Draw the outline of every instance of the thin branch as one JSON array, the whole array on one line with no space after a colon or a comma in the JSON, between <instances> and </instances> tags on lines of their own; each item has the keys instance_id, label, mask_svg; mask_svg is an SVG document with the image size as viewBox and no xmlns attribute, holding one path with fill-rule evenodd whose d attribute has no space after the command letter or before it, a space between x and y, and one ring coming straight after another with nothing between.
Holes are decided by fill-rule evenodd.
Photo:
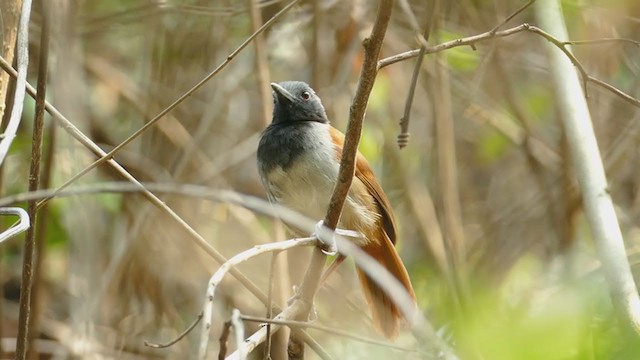
<instances>
[{"instance_id":1,"label":"thin branch","mask_svg":"<svg viewBox=\"0 0 640 360\"><path fill-rule=\"evenodd\" d=\"M379 6L376 19L370 36L363 41L364 51L364 58L355 95L350 108L350 114L345 139L338 178L323 224L330 229L336 228L345 200L355 173L355 164L357 149L361 134L363 121L370 94L374 84L378 69L377 63L380 51L393 6L394 0L382 0Z\"/></svg>"},{"instance_id":2,"label":"thin branch","mask_svg":"<svg viewBox=\"0 0 640 360\"><path fill-rule=\"evenodd\" d=\"M499 24L494 27L490 32L491 33L495 33L503 26L516 16L522 12L535 2L537 0L529 0L528 2L523 5L518 9L506 18Z\"/></svg>"},{"instance_id":3,"label":"thin branch","mask_svg":"<svg viewBox=\"0 0 640 360\"><path fill-rule=\"evenodd\" d=\"M191 323L187 329L186 329L174 339L168 342L164 343L153 343L145 340L143 345L153 348L166 348L171 346L178 342L188 335L197 325L203 317L203 312L201 311L197 316L195 320Z\"/></svg>"},{"instance_id":4,"label":"thin branch","mask_svg":"<svg viewBox=\"0 0 640 360\"><path fill-rule=\"evenodd\" d=\"M581 75L584 90L586 90L586 83L591 82L610 91L636 107L640 107L640 100L629 95L609 84L605 83L590 76L579 61L566 47L563 41L559 40L550 34L535 26L526 23L515 27L493 33L491 31L468 37L461 38L446 42L427 48L424 55L430 54L462 46L473 46L478 42L480 42L495 38L506 37L522 32L530 32L541 36L550 42L564 53L564 54L572 63L577 69ZM418 56L420 53L420 49L415 49L385 58L378 62L378 69Z\"/></svg>"},{"instance_id":5,"label":"thin branch","mask_svg":"<svg viewBox=\"0 0 640 360\"><path fill-rule=\"evenodd\" d=\"M608 43L628 43L640 47L640 42L632 39L624 38L600 38L602 39L585 40L563 41L562 42L563 45L590 45Z\"/></svg>"},{"instance_id":6,"label":"thin branch","mask_svg":"<svg viewBox=\"0 0 640 360\"><path fill-rule=\"evenodd\" d=\"M426 47L428 38L424 36L415 14L411 8L410 4L409 4L408 0L399 0L399 7L404 13L411 27L415 34L417 40L421 47Z\"/></svg>"},{"instance_id":7,"label":"thin branch","mask_svg":"<svg viewBox=\"0 0 640 360\"><path fill-rule=\"evenodd\" d=\"M588 81L603 88L622 98L624 100L630 104L640 108L640 99L631 96L612 85L596 78L592 76L588 76Z\"/></svg>"},{"instance_id":8,"label":"thin branch","mask_svg":"<svg viewBox=\"0 0 640 360\"><path fill-rule=\"evenodd\" d=\"M427 41L429 38L433 28L439 9L440 0L431 0L430 2L432 5L429 11L429 19L424 29L422 36L424 40L424 44L420 46L420 51L416 60L413 71L408 94L405 103L404 113L400 121L400 132L397 138L398 147L401 149L407 146L410 137L409 128L411 110L418 78L421 72L424 55L427 46Z\"/></svg>"},{"instance_id":9,"label":"thin branch","mask_svg":"<svg viewBox=\"0 0 640 360\"><path fill-rule=\"evenodd\" d=\"M347 338L360 342L376 345L402 351L415 353L417 350L396 345L389 342L385 342L361 336L342 330L308 322L289 320L277 320L268 318L264 318L245 315L242 315L242 319L246 321L265 323L265 327L271 324L285 325L286 326L296 328L308 328L317 330Z\"/></svg>"},{"instance_id":10,"label":"thin branch","mask_svg":"<svg viewBox=\"0 0 640 360\"><path fill-rule=\"evenodd\" d=\"M374 84L377 73L377 62L394 4L394 0L381 0L370 36L363 41L364 53L364 58L355 95L350 108L350 114L337 181L322 225L327 229L334 230L337 225L349 190L355 173L355 164L358 144L361 136L363 120L370 94ZM301 301L306 307L304 311L298 314L295 319L300 320L306 319L311 308L318 286L327 255L323 251L332 241L324 243L323 250L319 247L314 249L311 261L300 288L299 295ZM290 344L299 342L293 335L290 339ZM321 240L326 241L320 230L317 234ZM300 347L301 351L304 352L304 347Z\"/></svg>"},{"instance_id":11,"label":"thin branch","mask_svg":"<svg viewBox=\"0 0 640 360\"><path fill-rule=\"evenodd\" d=\"M238 254L234 256L223 264L212 276L208 284L203 312L204 318L200 340L199 355L199 359L206 359L211 328L212 324L213 308L213 303L217 286L228 272L239 264L251 259L259 255L276 251L282 251L296 247L316 245L318 240L314 237L295 239L273 243L257 245L252 248Z\"/></svg>"},{"instance_id":12,"label":"thin branch","mask_svg":"<svg viewBox=\"0 0 640 360\"><path fill-rule=\"evenodd\" d=\"M274 319L275 321L292 319L304 311L308 307L301 301L297 300L287 307L279 314ZM266 327L262 327L248 338L244 340L244 346L247 354L251 353L257 346L266 340ZM239 360L239 353L236 351L227 357L226 360ZM274 333L280 329L282 325L274 324L270 332ZM323 359L333 359L328 354L324 354Z\"/></svg>"},{"instance_id":13,"label":"thin branch","mask_svg":"<svg viewBox=\"0 0 640 360\"><path fill-rule=\"evenodd\" d=\"M31 226L26 232L23 254L22 274L20 292L18 330L16 350L16 359L26 359L31 357L32 351L33 330L32 325L36 324L35 319L31 319L34 302L38 300L33 298L34 292L35 276L34 272L36 267L35 263L37 248L35 240L35 234L36 226ZM34 123L32 138L31 157L28 181L28 189L33 192L39 188L40 174L40 162L42 151L42 147L44 123L44 102L46 93L49 38L49 17L47 11L48 6L43 3L43 22L40 40L40 53L37 84L38 88L38 95L36 99ZM31 223L36 225L36 201L29 201L27 210ZM24 82L21 86L21 97L24 98L25 89Z\"/></svg>"},{"instance_id":14,"label":"thin branch","mask_svg":"<svg viewBox=\"0 0 640 360\"><path fill-rule=\"evenodd\" d=\"M17 42L16 47L17 74L17 78L12 111L5 131L0 137L0 164L1 166L15 137L22 117L22 113L25 95L25 88L29 59L28 47L29 41L28 37L29 29L29 23L32 1L30 0L24 0L22 4L21 13L18 26ZM22 350L19 346L17 350Z\"/></svg>"}]
</instances>

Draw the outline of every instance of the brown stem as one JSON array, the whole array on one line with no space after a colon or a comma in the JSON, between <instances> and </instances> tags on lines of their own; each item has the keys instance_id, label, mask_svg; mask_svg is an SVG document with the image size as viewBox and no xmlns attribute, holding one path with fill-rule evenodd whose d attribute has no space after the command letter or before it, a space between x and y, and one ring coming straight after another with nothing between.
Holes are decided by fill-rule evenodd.
<instances>
[{"instance_id":1,"label":"brown stem","mask_svg":"<svg viewBox=\"0 0 640 360\"><path fill-rule=\"evenodd\" d=\"M31 317L34 303L37 299L34 297L35 271L36 266L35 261L37 257L36 253L38 249L35 238L37 202L33 200L28 202L28 213L32 226L27 229L25 239L20 299L19 305L20 309L16 350L16 359L28 359L32 350L33 325L37 324ZM47 79L47 68L49 37L49 24L46 0L44 0L42 31L40 41L40 52L37 89L38 95L36 99L34 125L32 139L31 160L29 173L28 186L29 192L38 190L40 178L40 162L42 151L42 138L44 126L45 99ZM30 2L26 1L23 6L31 6Z\"/></svg>"},{"instance_id":2,"label":"brown stem","mask_svg":"<svg viewBox=\"0 0 640 360\"><path fill-rule=\"evenodd\" d=\"M327 227L332 230L336 228L350 187L355 173L355 163L358 145L361 135L364 116L370 93L373 87L378 70L377 66L379 55L392 11L394 0L381 0L370 36L363 41L364 57L357 88L350 110L350 114L339 171L338 179L323 223ZM325 264L326 256L319 247L314 249L310 265L307 270L299 293L300 298L307 307L300 316L296 317L297 321L306 319L317 290L323 268ZM297 342L293 339L293 344Z\"/></svg>"}]
</instances>

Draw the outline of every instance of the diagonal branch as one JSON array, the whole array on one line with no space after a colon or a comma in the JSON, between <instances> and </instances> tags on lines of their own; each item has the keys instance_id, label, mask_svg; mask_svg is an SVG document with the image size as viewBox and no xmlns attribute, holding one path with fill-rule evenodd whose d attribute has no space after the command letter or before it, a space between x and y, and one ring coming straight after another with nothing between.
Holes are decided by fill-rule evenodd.
<instances>
[{"instance_id":1,"label":"diagonal branch","mask_svg":"<svg viewBox=\"0 0 640 360\"><path fill-rule=\"evenodd\" d=\"M374 84L378 69L377 64L380 52L393 7L394 0L381 0L377 12L376 18L370 36L363 41L364 53L364 58L355 95L350 108L350 113L337 182L332 195L323 224L327 228L331 230L335 229L339 221L343 206L355 174L355 164L358 145L361 135L364 116L370 94ZM317 290L327 254L318 246L313 252L311 261L299 290L300 301L304 304L303 311L296 316L295 320L303 320L307 317ZM290 340L290 346L298 341L293 336ZM303 351L304 347L299 347Z\"/></svg>"},{"instance_id":2,"label":"diagonal branch","mask_svg":"<svg viewBox=\"0 0 640 360\"><path fill-rule=\"evenodd\" d=\"M510 36L522 32L529 32L541 36L550 42L561 51L571 62L581 74L582 82L582 86L586 95L586 84L590 82L607 90L620 97L629 103L640 108L640 100L611 85L604 82L593 77L588 74L580 62L566 46L572 43L571 41L562 41L538 27L525 23L518 26L504 30L493 32L491 31L442 43L428 48L424 52L424 54L431 54L457 47L464 46L470 46L474 48L476 43L491 39ZM378 69L421 55L421 49L417 49L408 51L382 59L378 63ZM610 42L613 39L602 39ZM626 41L623 39L617 39L616 41ZM594 42L599 42L595 39Z\"/></svg>"},{"instance_id":3,"label":"diagonal branch","mask_svg":"<svg viewBox=\"0 0 640 360\"><path fill-rule=\"evenodd\" d=\"M259 255L271 252L279 252L296 247L316 245L317 240L313 237L308 238L294 239L280 242L258 245L248 250L242 252L234 256L226 262L214 273L209 282L207 289L205 303L203 313L203 320L199 351L199 358L204 360L207 356L208 346L212 323L213 309L213 302L217 287L227 273L233 269L238 265Z\"/></svg>"}]
</instances>

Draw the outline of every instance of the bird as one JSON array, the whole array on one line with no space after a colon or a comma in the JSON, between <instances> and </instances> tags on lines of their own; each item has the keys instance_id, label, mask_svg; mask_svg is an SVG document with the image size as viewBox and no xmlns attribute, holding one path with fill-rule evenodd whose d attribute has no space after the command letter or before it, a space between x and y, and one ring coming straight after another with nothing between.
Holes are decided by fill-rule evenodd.
<instances>
[{"instance_id":1,"label":"bird","mask_svg":"<svg viewBox=\"0 0 640 360\"><path fill-rule=\"evenodd\" d=\"M314 219L323 219L337 180L344 142L344 134L331 125L320 98L307 83L300 81L271 83L274 104L272 121L262 132L257 151L257 167L269 201L279 204ZM358 151L355 167L355 174L338 224L338 228L358 232L363 235L351 240L392 274L416 303L416 297L407 271L395 247L398 234L396 222L390 202L364 156ZM374 326L386 338L395 339L398 335L403 317L396 305L375 282L356 266L356 270L366 301L369 306Z\"/></svg>"}]
</instances>

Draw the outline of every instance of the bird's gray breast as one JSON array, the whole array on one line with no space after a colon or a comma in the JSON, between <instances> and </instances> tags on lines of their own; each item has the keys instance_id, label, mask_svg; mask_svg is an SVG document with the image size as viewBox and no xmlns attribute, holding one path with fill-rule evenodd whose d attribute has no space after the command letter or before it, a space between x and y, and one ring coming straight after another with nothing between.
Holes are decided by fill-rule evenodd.
<instances>
[{"instance_id":1,"label":"bird's gray breast","mask_svg":"<svg viewBox=\"0 0 640 360\"><path fill-rule=\"evenodd\" d=\"M336 150L331 138L329 130L330 125L317 122L301 122L269 126L263 134L258 149L258 165L260 174L270 199L308 216L320 218L326 209L337 178L339 164L336 158Z\"/></svg>"}]
</instances>

